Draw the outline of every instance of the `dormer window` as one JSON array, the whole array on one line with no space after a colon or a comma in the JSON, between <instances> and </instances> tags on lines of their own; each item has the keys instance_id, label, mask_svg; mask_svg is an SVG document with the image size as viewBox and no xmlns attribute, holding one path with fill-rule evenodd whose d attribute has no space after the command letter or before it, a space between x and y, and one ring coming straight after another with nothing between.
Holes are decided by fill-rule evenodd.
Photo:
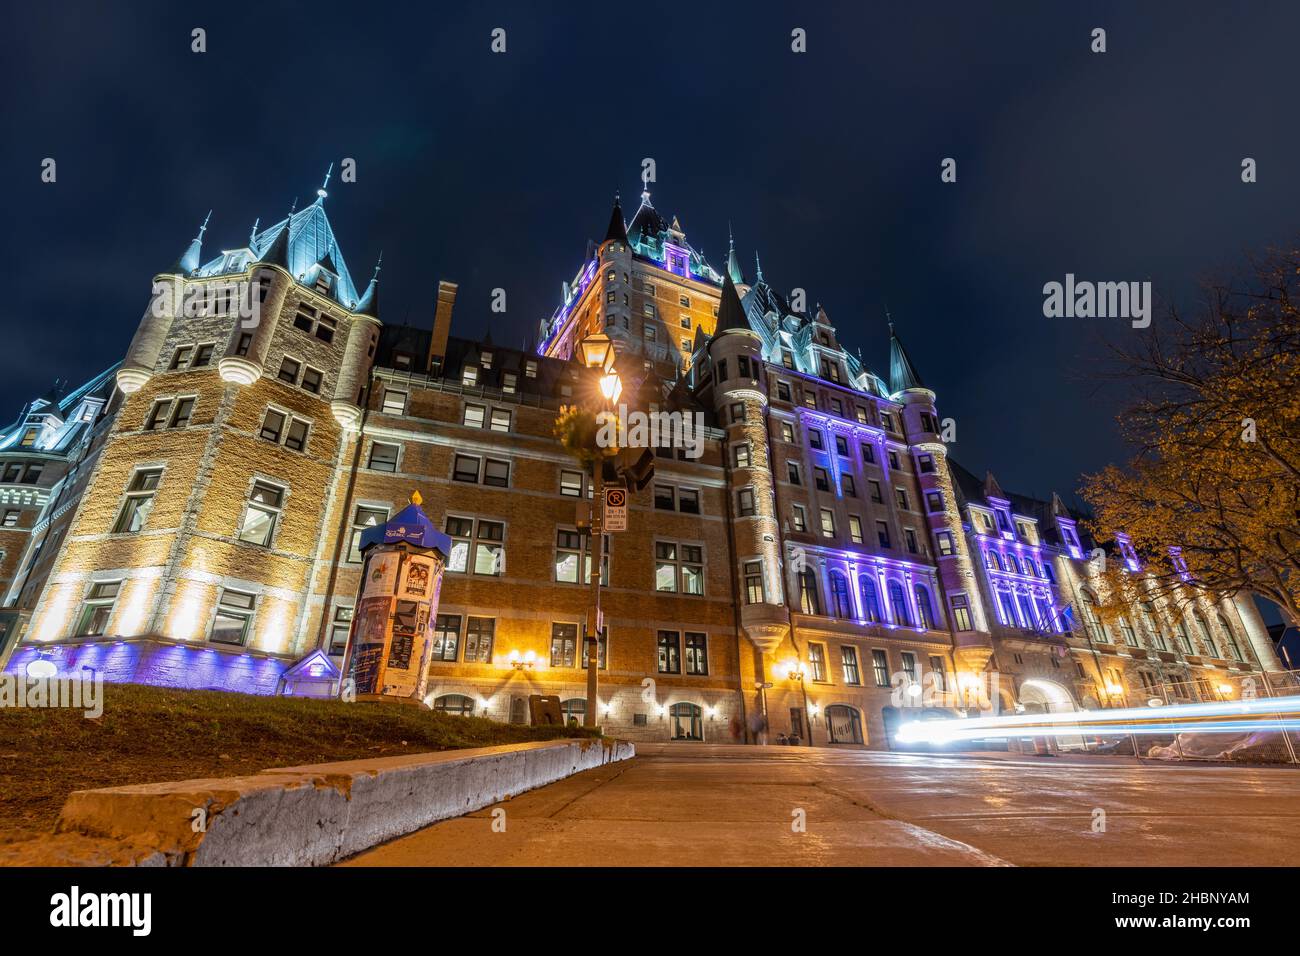
<instances>
[{"instance_id":1,"label":"dormer window","mask_svg":"<svg viewBox=\"0 0 1300 956\"><path fill-rule=\"evenodd\" d=\"M480 360L481 364L484 369L491 369L493 360L493 353L489 351L485 351L481 353Z\"/></svg>"},{"instance_id":2,"label":"dormer window","mask_svg":"<svg viewBox=\"0 0 1300 956\"><path fill-rule=\"evenodd\" d=\"M470 365L466 365L463 370L462 377L462 386L473 386L477 384L478 380L478 374L479 370L476 366Z\"/></svg>"},{"instance_id":3,"label":"dormer window","mask_svg":"<svg viewBox=\"0 0 1300 956\"><path fill-rule=\"evenodd\" d=\"M39 434L39 428L35 427L31 427L25 431L19 445L25 448L33 447L36 443L37 438Z\"/></svg>"}]
</instances>

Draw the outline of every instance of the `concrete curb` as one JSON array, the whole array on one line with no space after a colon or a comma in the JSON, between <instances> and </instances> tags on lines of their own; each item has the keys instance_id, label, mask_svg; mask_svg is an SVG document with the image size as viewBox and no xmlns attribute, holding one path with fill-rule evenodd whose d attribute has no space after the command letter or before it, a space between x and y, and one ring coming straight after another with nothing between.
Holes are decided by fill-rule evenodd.
<instances>
[{"instance_id":1,"label":"concrete curb","mask_svg":"<svg viewBox=\"0 0 1300 956\"><path fill-rule=\"evenodd\" d=\"M55 829L55 838L0 848L0 865L320 866L334 862L439 821L459 816L576 773L635 756L635 746L625 741L563 740L275 769L244 777L194 780L74 792L68 798ZM196 830L196 818L206 817L206 828Z\"/></svg>"}]
</instances>

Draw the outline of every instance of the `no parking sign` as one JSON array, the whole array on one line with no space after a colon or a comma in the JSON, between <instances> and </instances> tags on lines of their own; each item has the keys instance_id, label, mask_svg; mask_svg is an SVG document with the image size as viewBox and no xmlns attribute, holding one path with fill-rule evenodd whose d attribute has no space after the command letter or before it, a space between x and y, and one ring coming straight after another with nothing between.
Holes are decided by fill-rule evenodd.
<instances>
[{"instance_id":1,"label":"no parking sign","mask_svg":"<svg viewBox=\"0 0 1300 956\"><path fill-rule=\"evenodd\" d=\"M622 487L605 488L605 504L603 530L607 532L621 532L627 529L627 489Z\"/></svg>"}]
</instances>

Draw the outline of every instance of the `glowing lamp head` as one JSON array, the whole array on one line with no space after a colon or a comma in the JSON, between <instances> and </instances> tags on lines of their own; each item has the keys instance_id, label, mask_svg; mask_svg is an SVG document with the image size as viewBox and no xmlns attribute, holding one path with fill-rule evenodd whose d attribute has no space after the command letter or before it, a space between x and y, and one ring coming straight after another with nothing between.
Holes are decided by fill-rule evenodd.
<instances>
[{"instance_id":1,"label":"glowing lamp head","mask_svg":"<svg viewBox=\"0 0 1300 956\"><path fill-rule=\"evenodd\" d=\"M36 679L44 679L51 678L57 675L58 671L57 666L51 661L46 659L38 658L28 663L26 667L26 674L29 678Z\"/></svg>"},{"instance_id":2,"label":"glowing lamp head","mask_svg":"<svg viewBox=\"0 0 1300 956\"><path fill-rule=\"evenodd\" d=\"M616 373L611 372L601 377L599 385L602 394L608 402L612 403L616 402L621 394L622 388L621 380Z\"/></svg>"},{"instance_id":3,"label":"glowing lamp head","mask_svg":"<svg viewBox=\"0 0 1300 956\"><path fill-rule=\"evenodd\" d=\"M909 696L914 698L919 697L922 693L922 689L919 683L913 683L908 687L907 692Z\"/></svg>"},{"instance_id":4,"label":"glowing lamp head","mask_svg":"<svg viewBox=\"0 0 1300 956\"><path fill-rule=\"evenodd\" d=\"M1218 688L1220 693L1226 696L1231 696L1233 688L1230 684L1224 683L1219 683Z\"/></svg>"},{"instance_id":5,"label":"glowing lamp head","mask_svg":"<svg viewBox=\"0 0 1300 956\"><path fill-rule=\"evenodd\" d=\"M609 336L602 333L596 333L583 339L580 345L583 364L589 368L596 368L607 373L612 370L614 355L613 343Z\"/></svg>"},{"instance_id":6,"label":"glowing lamp head","mask_svg":"<svg viewBox=\"0 0 1300 956\"><path fill-rule=\"evenodd\" d=\"M1109 682L1105 686L1107 693L1113 695L1118 695L1123 693L1123 686L1117 683Z\"/></svg>"},{"instance_id":7,"label":"glowing lamp head","mask_svg":"<svg viewBox=\"0 0 1300 956\"><path fill-rule=\"evenodd\" d=\"M529 649L524 656L524 661L530 664L535 662L537 658L535 651Z\"/></svg>"}]
</instances>

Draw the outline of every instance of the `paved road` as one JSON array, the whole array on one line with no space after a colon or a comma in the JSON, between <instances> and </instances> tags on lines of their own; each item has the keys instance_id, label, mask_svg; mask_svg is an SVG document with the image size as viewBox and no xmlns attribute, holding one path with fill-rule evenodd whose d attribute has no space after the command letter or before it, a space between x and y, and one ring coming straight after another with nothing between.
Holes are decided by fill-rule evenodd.
<instances>
[{"instance_id":1,"label":"paved road","mask_svg":"<svg viewBox=\"0 0 1300 956\"><path fill-rule=\"evenodd\" d=\"M1130 758L988 755L927 756L824 749L673 744L639 746L635 760L580 774L498 805L505 810L505 832L493 832L493 808L438 824L363 854L344 865L681 865L892 865L1295 865L1300 862L1300 771L1285 768L1137 765ZM1094 810L1105 811L1105 832L1094 832Z\"/></svg>"}]
</instances>

